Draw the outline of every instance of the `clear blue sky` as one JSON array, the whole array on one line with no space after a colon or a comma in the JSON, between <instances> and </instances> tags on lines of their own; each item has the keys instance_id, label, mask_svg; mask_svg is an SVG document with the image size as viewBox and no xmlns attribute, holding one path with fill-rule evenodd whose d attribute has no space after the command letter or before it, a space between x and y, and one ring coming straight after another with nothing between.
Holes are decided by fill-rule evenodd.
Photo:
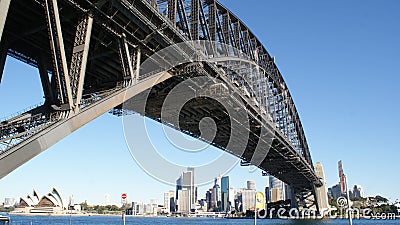
<instances>
[{"instance_id":1,"label":"clear blue sky","mask_svg":"<svg viewBox=\"0 0 400 225\"><path fill-rule=\"evenodd\" d=\"M369 195L381 194L394 200L400 197L400 182L398 178L400 151L398 143L400 132L399 104L400 62L400 2L396 0L374 1L363 0L355 1L270 1L248 0L245 4L241 1L221 1L247 24L267 48L271 55L276 57L276 62L288 85L300 114L314 162L321 161L324 166L328 187L338 182L337 161L341 159L350 184L361 184ZM104 194L110 194L112 202L119 203L119 197L122 192L128 193L128 199L147 202L151 198L162 200L163 192L175 188L156 181L140 169L131 157L123 136L121 119L108 114L102 116L61 141L43 153L0 180L0 202L5 197L17 197L27 195L34 187L43 195L53 186L57 186L66 198L73 193L77 202L86 200L90 203L104 203ZM16 112L28 106L41 102L43 96L37 69L22 64L8 57L3 79L0 85L0 116ZM232 185L236 188L244 187L246 180L256 180L258 189L262 190L269 181L258 173L249 173L247 168L236 167L229 173ZM153 138L157 139L159 125L151 124ZM206 187L202 187L198 196L203 196ZM174 149L165 143L165 149ZM215 155L219 155L219 150L213 150Z\"/></svg>"}]
</instances>

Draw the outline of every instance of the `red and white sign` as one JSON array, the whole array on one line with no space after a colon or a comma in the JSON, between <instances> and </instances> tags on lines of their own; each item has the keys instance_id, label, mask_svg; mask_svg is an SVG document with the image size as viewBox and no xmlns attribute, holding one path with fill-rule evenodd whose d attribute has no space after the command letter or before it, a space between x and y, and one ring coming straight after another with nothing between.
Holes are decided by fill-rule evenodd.
<instances>
[{"instance_id":1,"label":"red and white sign","mask_svg":"<svg viewBox=\"0 0 400 225\"><path fill-rule=\"evenodd\" d=\"M128 198L127 197L127 195L128 194L125 193L121 194L121 198L124 199Z\"/></svg>"}]
</instances>

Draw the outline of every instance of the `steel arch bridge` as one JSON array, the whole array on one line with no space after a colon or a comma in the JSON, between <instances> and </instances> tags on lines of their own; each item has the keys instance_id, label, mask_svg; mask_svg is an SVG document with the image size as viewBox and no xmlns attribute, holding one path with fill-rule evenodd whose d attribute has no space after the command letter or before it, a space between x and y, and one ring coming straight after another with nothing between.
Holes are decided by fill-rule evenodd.
<instances>
[{"instance_id":1,"label":"steel arch bridge","mask_svg":"<svg viewBox=\"0 0 400 225\"><path fill-rule=\"evenodd\" d=\"M171 90L183 80L200 75L210 77L215 82L211 91L222 93L226 92L239 102L239 107L246 110L249 118L246 122L250 134L243 152L239 154L227 148L226 139L233 126L223 119L226 114L223 108L206 97L189 103L180 111L178 124L170 125L194 137L200 137L199 130L192 125L208 115L214 118L217 125L217 136L210 143L241 158L244 164L253 164L290 185L294 202L300 207L310 207L317 204L315 190L322 182L315 172L303 128L291 95L274 61L262 44L243 22L225 7L215 0L25 0L0 0L0 83L7 55L38 68L45 99L44 104L13 116L3 118L0 127L0 179L77 129L103 114L109 112L119 116L126 110L121 105L128 99L139 99L149 89L146 108L141 114L161 122L161 110L163 101ZM242 56L240 61L254 66L256 73L243 70L243 64L226 61L223 68L209 61L190 62L165 71L142 71L141 64L155 53L169 46L179 43L186 43L175 49L169 60L174 60L174 56L197 55L201 41L220 43L201 51L207 59L230 57L231 53ZM270 149L256 149L260 142L270 143ZM264 135L263 130L271 135Z\"/></svg>"}]
</instances>

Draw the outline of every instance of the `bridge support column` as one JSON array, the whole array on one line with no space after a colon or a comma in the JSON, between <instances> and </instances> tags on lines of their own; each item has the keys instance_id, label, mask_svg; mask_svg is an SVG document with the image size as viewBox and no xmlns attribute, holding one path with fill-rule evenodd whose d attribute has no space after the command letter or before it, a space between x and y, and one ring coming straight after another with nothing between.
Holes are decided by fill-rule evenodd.
<instances>
[{"instance_id":1,"label":"bridge support column","mask_svg":"<svg viewBox=\"0 0 400 225\"><path fill-rule=\"evenodd\" d=\"M317 215L323 216L325 216L320 214L324 212L322 212L320 207L321 207L319 203L319 198L317 192L317 188L314 184L313 189L314 198L316 210Z\"/></svg>"},{"instance_id":2,"label":"bridge support column","mask_svg":"<svg viewBox=\"0 0 400 225\"><path fill-rule=\"evenodd\" d=\"M0 82L1 84L2 77L4 70L4 68L7 56L8 46L8 45L5 40L1 41L0 42Z\"/></svg>"},{"instance_id":3,"label":"bridge support column","mask_svg":"<svg viewBox=\"0 0 400 225\"><path fill-rule=\"evenodd\" d=\"M72 96L74 103L73 107L76 114L79 110L79 107L82 97L83 88L85 75L90 42L93 19L91 15L87 14L79 21L76 29L76 33L74 43L73 51L69 73L70 75Z\"/></svg>"},{"instance_id":4,"label":"bridge support column","mask_svg":"<svg viewBox=\"0 0 400 225\"><path fill-rule=\"evenodd\" d=\"M49 105L54 104L54 96L50 81L48 73L48 70L45 65L44 58L45 57L41 56L38 61L38 67L41 81L44 95L45 97L45 104Z\"/></svg>"},{"instance_id":5,"label":"bridge support column","mask_svg":"<svg viewBox=\"0 0 400 225\"><path fill-rule=\"evenodd\" d=\"M291 208L295 208L297 209L299 208L299 204L298 206L296 195L293 188L290 188L290 200Z\"/></svg>"},{"instance_id":6,"label":"bridge support column","mask_svg":"<svg viewBox=\"0 0 400 225\"><path fill-rule=\"evenodd\" d=\"M120 55L121 68L123 73L125 84L126 85L130 85L135 84L138 82L139 76L139 72L141 60L141 50L139 46L135 47L135 51L131 51L129 46L127 42L126 43L125 34L120 41L120 45L119 49Z\"/></svg>"},{"instance_id":7,"label":"bridge support column","mask_svg":"<svg viewBox=\"0 0 400 225\"><path fill-rule=\"evenodd\" d=\"M190 20L191 24L190 29L191 27L191 34L192 40L196 40L195 41L199 40L199 18L200 14L199 7L199 0L191 0L191 16Z\"/></svg>"},{"instance_id":8,"label":"bridge support column","mask_svg":"<svg viewBox=\"0 0 400 225\"><path fill-rule=\"evenodd\" d=\"M8 15L8 11L11 0L0 0L0 39L1 41L2 35L6 21L7 15Z\"/></svg>"},{"instance_id":9,"label":"bridge support column","mask_svg":"<svg viewBox=\"0 0 400 225\"><path fill-rule=\"evenodd\" d=\"M134 83L135 85L138 82L140 73L141 56L141 50L139 46L136 49L136 56L135 61L136 63L135 68L134 81L133 79Z\"/></svg>"},{"instance_id":10,"label":"bridge support column","mask_svg":"<svg viewBox=\"0 0 400 225\"><path fill-rule=\"evenodd\" d=\"M177 5L177 0L168 0L168 17L172 22L174 26L175 28L176 26L176 21Z\"/></svg>"},{"instance_id":11,"label":"bridge support column","mask_svg":"<svg viewBox=\"0 0 400 225\"><path fill-rule=\"evenodd\" d=\"M120 55L121 68L123 73L124 78L124 82L128 82L127 86L128 85L132 82L132 81L134 77L134 72L133 68L132 57L129 48L128 44L126 41L126 37L124 33L120 41L119 51Z\"/></svg>"},{"instance_id":12,"label":"bridge support column","mask_svg":"<svg viewBox=\"0 0 400 225\"><path fill-rule=\"evenodd\" d=\"M53 65L53 75L55 77L59 99L59 103L62 109L70 110L73 105L72 98L71 88L70 84L70 79L68 73L67 62L65 54L64 44L62 35L61 26L59 15L59 11L57 3L57 0L45 0L45 4L47 23L48 29L49 31L50 45L52 53Z\"/></svg>"}]
</instances>

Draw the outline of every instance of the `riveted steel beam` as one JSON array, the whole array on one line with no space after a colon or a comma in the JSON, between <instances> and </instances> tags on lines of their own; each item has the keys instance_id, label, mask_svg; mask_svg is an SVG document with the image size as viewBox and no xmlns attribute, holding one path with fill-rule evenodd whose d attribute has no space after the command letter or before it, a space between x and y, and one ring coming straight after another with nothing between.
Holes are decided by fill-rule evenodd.
<instances>
[{"instance_id":1,"label":"riveted steel beam","mask_svg":"<svg viewBox=\"0 0 400 225\"><path fill-rule=\"evenodd\" d=\"M128 43L126 41L125 36L124 34L122 38L121 38L119 47L120 57L121 67L124 79L124 81L129 81L133 80L134 76L134 70L132 60L132 56L129 49Z\"/></svg>"},{"instance_id":2,"label":"riveted steel beam","mask_svg":"<svg viewBox=\"0 0 400 225\"><path fill-rule=\"evenodd\" d=\"M167 9L168 17L173 23L174 27L176 27L177 11L177 0L168 0L168 4Z\"/></svg>"},{"instance_id":3,"label":"riveted steel beam","mask_svg":"<svg viewBox=\"0 0 400 225\"><path fill-rule=\"evenodd\" d=\"M216 41L217 34L216 19L217 16L216 11L216 5L215 1L212 1L208 6L208 24L210 32L210 37L211 41Z\"/></svg>"},{"instance_id":4,"label":"riveted steel beam","mask_svg":"<svg viewBox=\"0 0 400 225\"><path fill-rule=\"evenodd\" d=\"M202 30L204 36L207 40L211 41L210 36L210 32L209 27L207 23L207 19L205 14L203 5L201 1L199 1L200 15L200 19Z\"/></svg>"},{"instance_id":5,"label":"riveted steel beam","mask_svg":"<svg viewBox=\"0 0 400 225\"><path fill-rule=\"evenodd\" d=\"M230 33L229 29L230 21L229 15L228 13L224 13L222 16L222 31L224 39L224 43L228 45L231 44L230 41Z\"/></svg>"},{"instance_id":6,"label":"riveted steel beam","mask_svg":"<svg viewBox=\"0 0 400 225\"><path fill-rule=\"evenodd\" d=\"M73 50L72 56L69 73L70 77L71 85L72 97L74 101L74 107L75 111L79 111L79 105L81 101L82 97L83 87L86 70L87 61L88 55L91 36L92 27L93 23L93 19L91 15L87 14L80 19L77 26L76 31Z\"/></svg>"},{"instance_id":7,"label":"riveted steel beam","mask_svg":"<svg viewBox=\"0 0 400 225\"><path fill-rule=\"evenodd\" d=\"M48 68L46 67L46 63L44 59L45 58L44 56L40 56L38 62L38 68L42 86L43 91L45 99L45 104L49 105L54 104L55 99L54 98L54 94L51 85L48 72Z\"/></svg>"},{"instance_id":8,"label":"riveted steel beam","mask_svg":"<svg viewBox=\"0 0 400 225\"><path fill-rule=\"evenodd\" d=\"M8 11L11 0L0 0L0 39L1 41L2 35L6 21L8 13Z\"/></svg>"},{"instance_id":9,"label":"riveted steel beam","mask_svg":"<svg viewBox=\"0 0 400 225\"><path fill-rule=\"evenodd\" d=\"M138 82L140 74L141 55L141 48L138 46L136 49L135 66L135 70L133 80L133 84L136 84Z\"/></svg>"},{"instance_id":10,"label":"riveted steel beam","mask_svg":"<svg viewBox=\"0 0 400 225\"><path fill-rule=\"evenodd\" d=\"M53 63L53 75L55 75L58 94L58 100L63 109L71 109L73 105L72 93L70 84L70 78L68 74L67 63L65 52L60 20L58 7L57 0L45 0L45 4L47 23L49 34L51 51L52 55Z\"/></svg>"},{"instance_id":11,"label":"riveted steel beam","mask_svg":"<svg viewBox=\"0 0 400 225\"><path fill-rule=\"evenodd\" d=\"M1 84L2 77L4 70L4 68L7 56L8 48L8 43L7 45L6 41L0 41L0 82Z\"/></svg>"},{"instance_id":12,"label":"riveted steel beam","mask_svg":"<svg viewBox=\"0 0 400 225\"><path fill-rule=\"evenodd\" d=\"M179 11L178 9L178 14L180 18L182 29L186 34L189 39L192 40L193 40L191 34L187 17L187 14L185 8L184 1L182 0L178 0L178 5Z\"/></svg>"},{"instance_id":13,"label":"riveted steel beam","mask_svg":"<svg viewBox=\"0 0 400 225\"><path fill-rule=\"evenodd\" d=\"M190 20L191 30L191 34L192 40L199 40L199 27L200 21L199 0L191 0L191 13Z\"/></svg>"}]
</instances>

